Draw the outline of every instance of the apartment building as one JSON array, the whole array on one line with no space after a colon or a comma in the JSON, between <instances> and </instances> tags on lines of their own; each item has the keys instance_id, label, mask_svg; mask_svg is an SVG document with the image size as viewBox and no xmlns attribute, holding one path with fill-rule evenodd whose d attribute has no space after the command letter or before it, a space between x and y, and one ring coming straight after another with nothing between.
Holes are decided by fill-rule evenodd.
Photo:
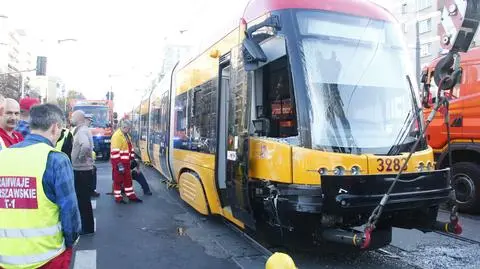
<instances>
[{"instance_id":1,"label":"apartment building","mask_svg":"<svg viewBox=\"0 0 480 269\"><path fill-rule=\"evenodd\" d=\"M441 15L444 5L444 0L390 0L391 2L386 6L398 19L402 26L402 30L406 38L407 44L413 63L417 63L416 50L419 49L420 61L420 66L423 67L442 54L443 51L440 44L439 28ZM418 49L416 45L418 35L420 45ZM478 45L478 33L475 40ZM418 34L417 31L417 21L418 23Z\"/></svg>"},{"instance_id":2,"label":"apartment building","mask_svg":"<svg viewBox=\"0 0 480 269\"><path fill-rule=\"evenodd\" d=\"M0 15L0 91L6 96L14 98L19 98L24 87L29 87L29 80L36 74L33 72L22 72L26 70L30 70L35 68L35 57L32 52L32 45L29 37L24 30L15 28L10 22L8 16L4 15Z\"/></svg>"}]
</instances>

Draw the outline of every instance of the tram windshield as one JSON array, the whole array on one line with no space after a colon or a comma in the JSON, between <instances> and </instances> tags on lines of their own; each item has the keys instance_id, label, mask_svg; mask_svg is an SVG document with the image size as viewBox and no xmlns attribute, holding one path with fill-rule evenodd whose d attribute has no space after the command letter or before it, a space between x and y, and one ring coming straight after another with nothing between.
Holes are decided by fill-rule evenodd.
<instances>
[{"instance_id":1,"label":"tram windshield","mask_svg":"<svg viewBox=\"0 0 480 269\"><path fill-rule=\"evenodd\" d=\"M394 144L409 143L415 138L408 139L411 128L418 119L416 95L412 92L407 79L408 69L407 62L408 54L402 43L401 34L396 25L389 22L354 16L320 11L298 11L296 15L302 60L306 75L307 94L311 101L311 129L312 147L318 149L344 152L348 149L363 153L387 154Z\"/></svg>"}]
</instances>

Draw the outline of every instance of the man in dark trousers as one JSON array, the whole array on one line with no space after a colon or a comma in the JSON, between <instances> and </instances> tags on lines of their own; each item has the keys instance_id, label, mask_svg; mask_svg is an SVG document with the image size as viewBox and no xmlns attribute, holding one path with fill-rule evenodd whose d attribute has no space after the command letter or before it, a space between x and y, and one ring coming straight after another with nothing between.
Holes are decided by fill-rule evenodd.
<instances>
[{"instance_id":1,"label":"man in dark trousers","mask_svg":"<svg viewBox=\"0 0 480 269\"><path fill-rule=\"evenodd\" d=\"M96 191L97 185L97 169L95 165L95 163L96 155L94 151L92 151L93 166L92 175L93 173L92 180L92 190L91 197L99 197L100 195L101 194ZM91 114L85 114L86 126L89 128L93 120L93 115Z\"/></svg>"},{"instance_id":2,"label":"man in dark trousers","mask_svg":"<svg viewBox=\"0 0 480 269\"><path fill-rule=\"evenodd\" d=\"M74 172L75 182L75 186L80 212L82 223L82 234L94 234L94 223L93 212L91 203L91 199L93 175L93 160L92 156L93 146L93 140L89 129L86 124L85 114L82 110L78 110L72 113L72 123L76 126L73 133L74 139L71 159Z\"/></svg>"},{"instance_id":3,"label":"man in dark trousers","mask_svg":"<svg viewBox=\"0 0 480 269\"><path fill-rule=\"evenodd\" d=\"M136 181L140 184L143 191L145 195L152 195L152 193L146 180L142 172L141 172L137 162L134 158L131 162L131 167L132 179Z\"/></svg>"}]
</instances>

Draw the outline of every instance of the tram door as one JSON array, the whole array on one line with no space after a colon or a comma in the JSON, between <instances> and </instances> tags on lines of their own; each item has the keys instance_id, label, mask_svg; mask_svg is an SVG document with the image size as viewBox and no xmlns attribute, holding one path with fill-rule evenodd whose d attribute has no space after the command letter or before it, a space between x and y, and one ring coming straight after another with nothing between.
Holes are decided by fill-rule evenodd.
<instances>
[{"instance_id":1,"label":"tram door","mask_svg":"<svg viewBox=\"0 0 480 269\"><path fill-rule=\"evenodd\" d=\"M230 53L220 57L220 72L219 76L220 84L219 92L218 135L217 162L217 185L220 191L221 201L224 210L230 211L235 218L241 221L250 228L255 229L255 225L253 217L250 210L248 192L248 138L247 104L247 91L245 83L242 85L235 82L239 79L238 74L243 71L243 67L240 71L231 65L230 57Z\"/></svg>"}]
</instances>

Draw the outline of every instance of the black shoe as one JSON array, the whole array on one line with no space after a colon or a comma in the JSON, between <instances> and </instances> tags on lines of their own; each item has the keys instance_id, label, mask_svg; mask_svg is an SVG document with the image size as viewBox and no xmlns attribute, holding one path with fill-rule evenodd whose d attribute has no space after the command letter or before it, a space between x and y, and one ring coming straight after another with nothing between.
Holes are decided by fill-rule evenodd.
<instances>
[{"instance_id":1,"label":"black shoe","mask_svg":"<svg viewBox=\"0 0 480 269\"><path fill-rule=\"evenodd\" d=\"M99 197L100 195L101 194L95 191L93 191L91 195L91 197Z\"/></svg>"},{"instance_id":2,"label":"black shoe","mask_svg":"<svg viewBox=\"0 0 480 269\"><path fill-rule=\"evenodd\" d=\"M143 200L142 200L138 198L134 199L130 199L130 202L135 203L143 203Z\"/></svg>"},{"instance_id":3,"label":"black shoe","mask_svg":"<svg viewBox=\"0 0 480 269\"><path fill-rule=\"evenodd\" d=\"M144 195L152 196L153 194L153 193L149 191L150 192L145 192Z\"/></svg>"},{"instance_id":4,"label":"black shoe","mask_svg":"<svg viewBox=\"0 0 480 269\"><path fill-rule=\"evenodd\" d=\"M128 204L123 200L119 200L121 201L114 201L118 204Z\"/></svg>"},{"instance_id":5,"label":"black shoe","mask_svg":"<svg viewBox=\"0 0 480 269\"><path fill-rule=\"evenodd\" d=\"M96 232L81 232L80 235L92 235Z\"/></svg>"}]
</instances>

